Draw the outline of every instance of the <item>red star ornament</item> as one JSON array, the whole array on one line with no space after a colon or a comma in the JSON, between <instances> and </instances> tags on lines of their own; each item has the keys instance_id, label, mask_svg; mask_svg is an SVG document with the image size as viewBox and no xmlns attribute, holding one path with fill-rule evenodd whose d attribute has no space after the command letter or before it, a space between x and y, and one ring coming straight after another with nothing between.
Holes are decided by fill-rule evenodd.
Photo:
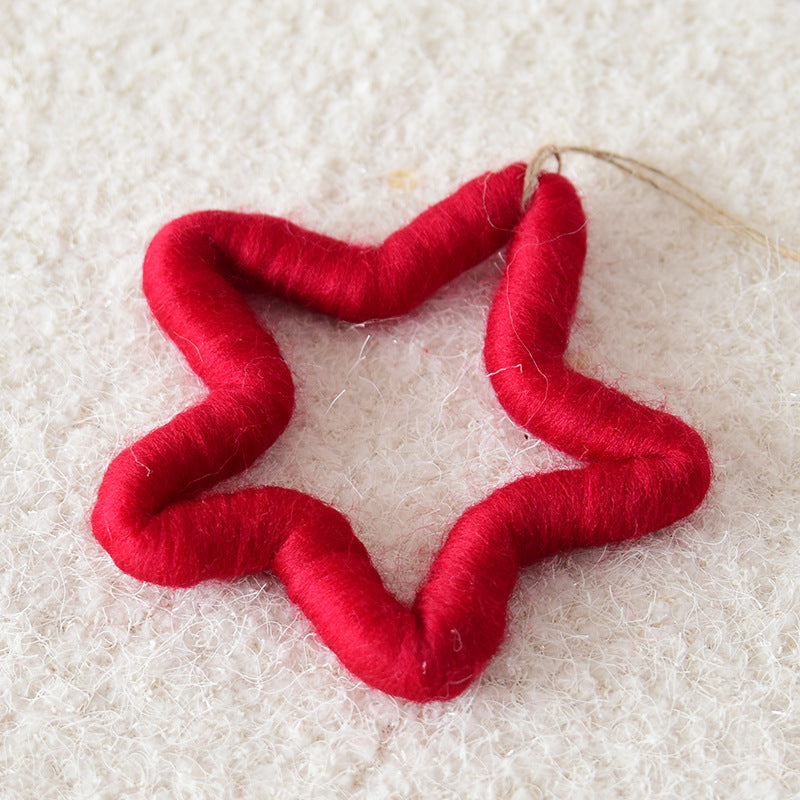
<instances>
[{"instance_id":1,"label":"red star ornament","mask_svg":"<svg viewBox=\"0 0 800 800\"><path fill-rule=\"evenodd\" d=\"M121 452L107 468L92 515L93 534L122 570L141 580L179 587L271 570L342 663L359 678L384 692L419 702L452 698L465 690L499 648L505 632L508 601L520 569L558 551L619 541L662 528L692 512L706 495L711 475L710 459L700 435L675 416L639 404L621 392L569 369L563 359L577 300L586 247L586 221L575 189L562 175L543 173L526 212L519 208L526 166L518 164L474 179L377 246L355 246L301 228L281 218L216 211L199 212L172 221L156 235L145 257L143 286L154 315L208 388L208 396ZM450 279L481 262L508 243L507 267L490 309L484 352L486 368L501 404L520 426L582 462L582 467L524 476L491 492L457 519L410 608L390 594L344 515L311 495L274 485L213 494L208 489L251 465L281 434L293 413L294 391L289 369L272 335L258 321L240 291L256 289L353 322L405 314Z\"/></svg>"}]
</instances>

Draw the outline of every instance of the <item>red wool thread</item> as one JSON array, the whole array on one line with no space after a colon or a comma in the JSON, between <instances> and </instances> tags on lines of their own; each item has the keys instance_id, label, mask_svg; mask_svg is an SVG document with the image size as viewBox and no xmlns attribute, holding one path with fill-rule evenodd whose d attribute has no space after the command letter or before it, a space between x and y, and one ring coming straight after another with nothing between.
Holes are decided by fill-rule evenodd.
<instances>
[{"instance_id":1,"label":"red wool thread","mask_svg":"<svg viewBox=\"0 0 800 800\"><path fill-rule=\"evenodd\" d=\"M586 248L586 221L575 188L560 174L542 174L528 211L519 210L526 166L519 164L476 178L375 247L350 245L273 217L207 210L174 220L157 233L145 256L143 286L153 314L209 389L207 397L123 451L109 464L91 517L94 535L122 570L141 580L177 587L271 570L343 664L357 677L387 693L419 702L456 697L479 675L504 638L508 601L520 569L558 551L620 541L665 527L692 512L706 495L712 470L707 450L699 434L675 416L639 404L623 393L568 368L563 358L575 309ZM243 297L242 289L262 291L351 322L404 315L456 275L480 263L508 243L507 267L490 309L484 352L486 368L501 404L520 426L584 463L584 467L524 476L492 492L457 519L410 608L390 594L344 515L312 496L275 485L214 494L206 490L252 464L282 433L294 409L291 373L272 335L262 326Z\"/></svg>"}]
</instances>

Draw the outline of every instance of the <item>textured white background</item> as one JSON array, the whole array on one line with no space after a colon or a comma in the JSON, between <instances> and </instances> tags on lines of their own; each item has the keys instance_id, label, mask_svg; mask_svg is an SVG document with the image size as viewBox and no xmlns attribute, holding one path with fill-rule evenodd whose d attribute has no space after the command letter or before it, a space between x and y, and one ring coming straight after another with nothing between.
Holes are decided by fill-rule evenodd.
<instances>
[{"instance_id":1,"label":"textured white background","mask_svg":"<svg viewBox=\"0 0 800 800\"><path fill-rule=\"evenodd\" d=\"M715 458L716 478L708 500L688 521L632 545L560 556L523 574L511 604L508 640L481 680L451 704L411 705L373 692L344 672L269 575L178 591L140 584L119 572L92 538L86 521L103 471L112 454L201 395L202 388L152 321L140 289L140 262L151 235L171 217L206 206L269 212L340 237L376 241L472 176L526 157L549 140L602 146L656 163L736 213L797 245L800 186L800 4L793 2L440 2L128 2L8 0L0 8L0 383L0 796L7 798L471 797L480 798L791 798L800 792L800 702L798 496L800 266L707 225L653 190L583 157L568 157L565 172L580 186L590 218L590 255L570 357L580 368L679 413L703 432ZM557 464L562 457L513 428L491 394L479 357L485 313L501 264L496 260L463 277L403 321L354 328L268 299L257 304L296 373L299 408L285 435L242 481L280 483L314 492L349 515L393 590L409 599L453 519L470 503L513 475ZM416 187L396 189L389 177L397 170L414 171Z\"/></svg>"}]
</instances>

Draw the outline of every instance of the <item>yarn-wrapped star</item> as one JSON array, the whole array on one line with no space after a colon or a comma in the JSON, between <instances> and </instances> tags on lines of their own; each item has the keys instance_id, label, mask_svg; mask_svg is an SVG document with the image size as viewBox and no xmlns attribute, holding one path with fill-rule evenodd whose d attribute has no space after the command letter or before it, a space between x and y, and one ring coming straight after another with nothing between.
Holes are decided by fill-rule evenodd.
<instances>
[{"instance_id":1,"label":"yarn-wrapped star","mask_svg":"<svg viewBox=\"0 0 800 800\"><path fill-rule=\"evenodd\" d=\"M692 512L706 495L712 473L708 452L699 434L677 417L638 403L620 391L572 370L564 361L586 250L586 220L574 186L560 174L541 173L530 204L521 209L525 164L475 178L377 246L353 246L275 217L219 211L198 212L172 221L156 235L145 256L143 288L154 315L208 389L208 396L116 455L103 478L92 516L93 534L123 571L141 580L177 587L271 570L350 672L382 691L418 702L451 698L464 691L495 654L505 634L508 601L521 569L560 550L617 542L663 528ZM242 289L265 292L352 322L404 315L455 276L487 259L507 244L506 268L489 312L484 350L485 366L500 403L517 424L583 463L577 468L527 475L492 491L457 519L410 607L390 594L344 515L315 497L289 488L266 486L226 493L209 491L219 482L249 467L284 431L295 405L291 374L275 340L247 305Z\"/></svg>"}]
</instances>

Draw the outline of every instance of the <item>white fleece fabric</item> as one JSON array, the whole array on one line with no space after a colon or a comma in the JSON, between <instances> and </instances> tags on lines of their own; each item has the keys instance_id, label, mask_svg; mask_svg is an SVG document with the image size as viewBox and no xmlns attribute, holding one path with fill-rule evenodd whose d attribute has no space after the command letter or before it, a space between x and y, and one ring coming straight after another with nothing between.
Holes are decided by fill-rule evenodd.
<instances>
[{"instance_id":1,"label":"white fleece fabric","mask_svg":"<svg viewBox=\"0 0 800 800\"><path fill-rule=\"evenodd\" d=\"M0 531L0 795L4 798L631 798L792 798L800 795L800 598L798 436L800 425L800 265L777 255L775 242L800 245L800 4L775 0L677 0L671 3L519 0L312 2L13 0L0 6ZM580 188L589 218L589 257L569 357L578 368L676 413L701 430L712 452L716 475L707 501L689 519L634 543L559 555L523 572L511 602L507 640L480 680L454 701L421 706L386 697L346 673L270 574L176 590L140 583L121 573L93 538L87 522L99 482L112 455L204 394L202 386L152 320L139 283L145 246L163 223L188 211L212 207L284 215L307 227L350 240L377 241L471 177L529 156L549 142L605 147L656 165L767 232L763 248L708 224L654 189L585 156L565 156L564 171ZM455 517L491 489L524 472L551 469L567 459L511 424L492 393L480 358L486 312L503 263L498 257L454 281L407 318L364 325L344 324L267 297L254 302L296 374L298 405L290 427L254 468L228 486L270 482L311 492L348 514L392 590L410 600Z\"/></svg>"}]
</instances>

